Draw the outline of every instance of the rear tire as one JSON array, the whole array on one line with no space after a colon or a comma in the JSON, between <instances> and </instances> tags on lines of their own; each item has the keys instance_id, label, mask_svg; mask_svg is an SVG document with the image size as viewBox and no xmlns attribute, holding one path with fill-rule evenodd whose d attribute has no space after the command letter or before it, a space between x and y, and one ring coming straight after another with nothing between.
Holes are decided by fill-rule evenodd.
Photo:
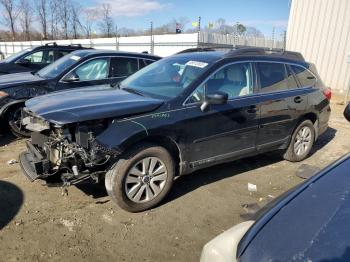
<instances>
[{"instance_id":1,"label":"rear tire","mask_svg":"<svg viewBox=\"0 0 350 262\"><path fill-rule=\"evenodd\" d=\"M293 162L298 162L303 160L307 158L311 150L315 140L315 129L313 123L309 120L303 120L294 131L289 145L286 151L283 156L285 160Z\"/></svg>"},{"instance_id":2,"label":"rear tire","mask_svg":"<svg viewBox=\"0 0 350 262\"><path fill-rule=\"evenodd\" d=\"M107 192L111 199L117 203L121 208L130 212L140 212L155 207L163 200L170 190L172 186L175 174L175 166L173 158L165 148L156 145L148 144L144 144L127 152L107 173L105 179L105 184Z\"/></svg>"},{"instance_id":3,"label":"rear tire","mask_svg":"<svg viewBox=\"0 0 350 262\"><path fill-rule=\"evenodd\" d=\"M13 135L19 138L26 138L30 137L31 132L30 132L24 128L21 124L21 112L23 108L22 106L20 106L16 107L10 108L8 112L7 113L7 119L9 127L10 130Z\"/></svg>"}]
</instances>

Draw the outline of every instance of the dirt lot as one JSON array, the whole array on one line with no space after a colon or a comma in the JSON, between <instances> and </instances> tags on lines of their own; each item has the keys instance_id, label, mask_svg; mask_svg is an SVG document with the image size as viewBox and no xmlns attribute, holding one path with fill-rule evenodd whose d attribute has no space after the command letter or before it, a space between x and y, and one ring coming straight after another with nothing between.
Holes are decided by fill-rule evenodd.
<instances>
[{"instance_id":1,"label":"dirt lot","mask_svg":"<svg viewBox=\"0 0 350 262\"><path fill-rule=\"evenodd\" d=\"M202 246L216 235L247 218L247 211L242 207L246 204L257 204L261 207L270 199L282 193L304 180L294 175L307 164L320 169L350 151L350 125L342 116L343 106L332 104L332 114L329 131L320 138L311 157L302 163L290 163L282 160L275 154L266 154L203 170L177 180L174 188L165 203L151 211L135 214L128 213L120 209L110 201L103 188L95 186L70 187L68 196L61 196L61 188L47 188L39 181L31 183L22 175L18 164L8 165L7 161L17 157L19 152L24 148L23 140L12 141L9 137L0 136L0 261L198 261ZM247 182L257 185L257 192L248 192Z\"/></svg>"}]
</instances>

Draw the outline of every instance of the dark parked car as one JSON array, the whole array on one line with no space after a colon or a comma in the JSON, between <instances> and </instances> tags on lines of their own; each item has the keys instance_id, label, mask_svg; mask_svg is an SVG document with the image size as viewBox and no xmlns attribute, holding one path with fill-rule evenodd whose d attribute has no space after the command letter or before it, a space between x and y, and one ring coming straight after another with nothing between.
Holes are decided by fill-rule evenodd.
<instances>
[{"instance_id":1,"label":"dark parked car","mask_svg":"<svg viewBox=\"0 0 350 262\"><path fill-rule=\"evenodd\" d=\"M349 199L350 179L349 173L350 165L350 154L348 154L296 188L288 192L259 212L256 219L241 223L221 234L204 246L200 262L209 262L214 261L218 262L235 261L245 262L258 261L318 261L331 262L350 261L350 229L349 225L350 217L350 203Z\"/></svg>"},{"instance_id":2,"label":"dark parked car","mask_svg":"<svg viewBox=\"0 0 350 262\"><path fill-rule=\"evenodd\" d=\"M115 84L149 64L160 59L160 57L144 54L112 51L88 49L86 50L79 50L71 53L53 63L34 74L29 72L0 76L0 117L8 123L12 132L16 135L21 136L26 136L28 132L23 128L20 122L21 118L21 111L25 101L30 98L56 91L73 88L104 84Z\"/></svg>"},{"instance_id":3,"label":"dark parked car","mask_svg":"<svg viewBox=\"0 0 350 262\"><path fill-rule=\"evenodd\" d=\"M26 72L34 72L34 73L52 63L62 57L74 51L82 49L87 49L79 45L57 45L56 43L52 43L37 47L29 48L21 51L10 56L5 59L0 61L0 75L15 73Z\"/></svg>"},{"instance_id":4,"label":"dark parked car","mask_svg":"<svg viewBox=\"0 0 350 262\"><path fill-rule=\"evenodd\" d=\"M285 160L300 161L307 157L316 139L327 129L330 112L329 100L330 92L325 89L314 68L298 54L287 52L270 54L261 49L239 49L228 52L205 52L185 53L162 59L132 75L114 89L98 87L92 87L84 91L78 89L44 96L27 101L23 123L28 129L33 131L31 142L28 142L28 151L21 154L20 159L25 174L32 180L39 178L51 180L55 177L67 185L89 178L97 181L105 176L105 185L110 196L123 208L130 211L140 211L153 207L161 201L170 190L175 176L186 174L205 167L272 150L283 150Z\"/></svg>"}]
</instances>

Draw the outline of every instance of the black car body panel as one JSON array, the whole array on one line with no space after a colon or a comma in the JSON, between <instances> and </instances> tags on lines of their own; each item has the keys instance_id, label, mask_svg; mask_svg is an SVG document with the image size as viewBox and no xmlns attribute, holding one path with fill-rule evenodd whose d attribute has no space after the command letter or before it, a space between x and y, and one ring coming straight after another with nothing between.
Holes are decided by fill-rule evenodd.
<instances>
[{"instance_id":1,"label":"black car body panel","mask_svg":"<svg viewBox=\"0 0 350 262\"><path fill-rule=\"evenodd\" d=\"M125 79L127 75L120 77L113 77L112 72L112 66L110 62L111 59L115 59L114 62L118 59L130 58L131 60L135 60L135 64L141 69L141 65L138 65L138 61L150 61L150 63L160 59L160 57L145 54L111 51L87 49L73 52L64 58L69 56L75 59L72 63L65 67L53 77L46 77L39 75L42 70L35 74L29 73L11 74L0 76L0 90L8 94L6 97L0 97L0 117L3 117L7 110L17 102L20 106L26 100L30 98L50 93L56 91L71 89L82 87L87 87L95 85L112 84L114 85ZM65 81L65 78L69 73L74 72L91 61L95 61L99 59L106 59L107 63L108 76L106 78L98 79L91 78L90 80ZM53 66L57 63L55 63L50 66Z\"/></svg>"},{"instance_id":2,"label":"black car body panel","mask_svg":"<svg viewBox=\"0 0 350 262\"><path fill-rule=\"evenodd\" d=\"M72 45L62 46L54 43L41 46L27 49L20 52L4 60L0 61L0 75L5 75L15 73L28 72L32 72L34 73L41 69L65 55L71 52L82 49L87 49L79 45ZM24 59L33 55L34 57L35 55L43 61L32 62Z\"/></svg>"},{"instance_id":3,"label":"black car body panel","mask_svg":"<svg viewBox=\"0 0 350 262\"><path fill-rule=\"evenodd\" d=\"M31 99L26 102L26 106L34 113L41 116L45 119L58 125L64 125L73 123L106 118L115 118L133 114L139 114L155 110L158 107L163 103L163 101L155 99L144 97L111 87L110 85L105 85L86 88L82 88L73 90L69 90L65 92L57 92Z\"/></svg>"},{"instance_id":4,"label":"black car body panel","mask_svg":"<svg viewBox=\"0 0 350 262\"><path fill-rule=\"evenodd\" d=\"M124 103L111 107L107 110L102 110L100 120L107 118L107 123L92 136L93 145L88 148L94 156L102 156L111 155L116 159L130 148L145 141L168 146L176 156L179 164L179 175L186 174L211 165L230 161L263 152L287 148L293 131L301 120L310 119L314 124L317 136L326 130L330 113L329 101L318 87L314 85L302 85L297 81L294 72L288 80L294 80L295 87L287 88L287 80L283 79L282 90L270 92L261 92L261 76L257 68L257 62L281 64L285 68L290 65L296 65L308 72L308 65L305 61L293 60L283 57L265 56L227 55L221 52L202 52L181 54L158 61L154 66L165 63L174 64L172 59L181 61L186 58L196 69L200 68L204 70L188 86L172 97L169 96L174 89L168 88L163 94L148 95L148 91L132 94L132 99L143 101L141 107L135 106L135 110L125 111ZM203 111L202 105L207 101L189 102L189 97L205 83L209 82L208 88L216 88L219 81L226 80L227 72L210 82L209 78L228 66L243 63L247 67L251 76L251 89L247 95L229 97L225 104L208 104ZM86 123L76 118L73 124L71 115L62 115L58 122L72 123L62 127L59 132L68 132L61 129L76 130L87 124L94 127L94 123ZM73 108L76 112L90 106L90 101L72 99L72 103L61 101L54 106L60 109ZM33 119L40 118L46 122L45 111L49 112L51 106L38 103L38 107L42 113L34 114ZM116 89L101 94L98 101L110 101L111 93L121 93ZM123 92L133 93L131 87L122 85L137 74L122 82L121 89L125 88ZM27 104L27 111L39 111L30 100ZM93 111L88 110L92 116L83 115L84 120L95 119L96 115ZM79 96L79 91L69 91L70 96L75 97ZM44 130L46 136L55 129ZM150 105L146 111L143 107L143 103ZM171 75L170 79L174 81L178 78ZM226 79L219 79L222 75ZM110 117L112 114L119 117ZM241 84L241 80L236 83Z\"/></svg>"},{"instance_id":5,"label":"black car body panel","mask_svg":"<svg viewBox=\"0 0 350 262\"><path fill-rule=\"evenodd\" d=\"M41 83L39 82L45 82L45 79L42 78L37 75L33 74L29 72L22 72L24 73L19 73L11 74L0 76L0 90L4 90L11 87L20 85L24 84L29 85L36 85Z\"/></svg>"},{"instance_id":6,"label":"black car body panel","mask_svg":"<svg viewBox=\"0 0 350 262\"><path fill-rule=\"evenodd\" d=\"M314 176L284 197L262 216L256 222L246 234L240 243L237 255L238 261L255 261L258 256L260 261L349 261L350 255L348 250L350 238L350 227L347 225L350 218L350 203L349 199L350 185L350 179L348 172L350 165L350 155L348 154L326 168L318 174Z\"/></svg>"}]
</instances>

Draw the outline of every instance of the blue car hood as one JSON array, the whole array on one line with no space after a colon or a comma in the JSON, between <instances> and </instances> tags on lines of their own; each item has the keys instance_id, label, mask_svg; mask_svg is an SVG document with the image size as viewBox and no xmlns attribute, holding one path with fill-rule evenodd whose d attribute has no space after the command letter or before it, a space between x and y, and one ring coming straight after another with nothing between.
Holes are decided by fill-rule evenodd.
<instances>
[{"instance_id":1,"label":"blue car hood","mask_svg":"<svg viewBox=\"0 0 350 262\"><path fill-rule=\"evenodd\" d=\"M164 102L161 100L155 99L128 92L123 90L112 88L109 86L96 86L89 88L84 88L52 93L31 99L26 102L26 107L32 112L50 122L60 125L98 119L113 118L143 113L152 111L159 107Z\"/></svg>"},{"instance_id":2,"label":"blue car hood","mask_svg":"<svg viewBox=\"0 0 350 262\"><path fill-rule=\"evenodd\" d=\"M21 73L17 73L2 75L0 75L0 90L3 89L10 87L26 84L32 84L41 82L46 80L36 75L31 74L33 73L27 72L23 72Z\"/></svg>"}]
</instances>

